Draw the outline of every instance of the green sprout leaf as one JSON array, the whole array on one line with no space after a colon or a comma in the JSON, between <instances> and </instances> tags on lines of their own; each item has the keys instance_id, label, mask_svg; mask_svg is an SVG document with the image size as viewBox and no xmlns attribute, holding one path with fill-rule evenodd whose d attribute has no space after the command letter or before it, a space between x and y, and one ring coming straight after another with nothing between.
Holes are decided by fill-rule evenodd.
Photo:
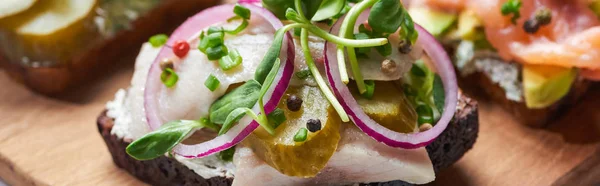
<instances>
[{"instance_id":1,"label":"green sprout leaf","mask_svg":"<svg viewBox=\"0 0 600 186\"><path fill-rule=\"evenodd\" d=\"M202 128L203 126L200 122L196 121L184 120L177 120L165 124L158 129L145 135L139 139L133 142L127 146L126 151L129 155L138 160L148 160L156 158L161 156L168 152L179 143L184 140L187 135L194 129Z\"/></svg>"},{"instance_id":2,"label":"green sprout leaf","mask_svg":"<svg viewBox=\"0 0 600 186\"><path fill-rule=\"evenodd\" d=\"M261 84L263 83L274 64L277 59L279 59L279 57L281 49L284 36L287 31L288 30L286 30L282 28L278 30L277 30L274 37L273 43L269 49L266 53L265 56L257 68L255 72L255 76L254 79Z\"/></svg>"},{"instance_id":3,"label":"green sprout leaf","mask_svg":"<svg viewBox=\"0 0 600 186\"><path fill-rule=\"evenodd\" d=\"M397 0L380 0L376 3L375 3L371 9L368 20L370 25L373 30L378 32L385 33L395 33L398 29L402 23L402 18L405 11L401 4L401 2Z\"/></svg>"},{"instance_id":4,"label":"green sprout leaf","mask_svg":"<svg viewBox=\"0 0 600 186\"><path fill-rule=\"evenodd\" d=\"M346 4L345 0L323 0L320 4L317 11L314 14L311 19L311 21L320 21L328 19L333 17L337 15L342 11ZM314 0L313 0L309 0L312 2L318 2Z\"/></svg>"},{"instance_id":5,"label":"green sprout leaf","mask_svg":"<svg viewBox=\"0 0 600 186\"><path fill-rule=\"evenodd\" d=\"M262 3L262 5L280 19L285 19L286 10L289 8L293 8L294 6L294 1L292 0L263 0Z\"/></svg>"},{"instance_id":6,"label":"green sprout leaf","mask_svg":"<svg viewBox=\"0 0 600 186\"><path fill-rule=\"evenodd\" d=\"M209 117L211 121L216 124L223 124L232 111L238 108L249 108L253 107L256 103L258 99L261 87L260 83L254 80L250 80L245 83L239 87L226 94L214 102L209 109Z\"/></svg>"},{"instance_id":7,"label":"green sprout leaf","mask_svg":"<svg viewBox=\"0 0 600 186\"><path fill-rule=\"evenodd\" d=\"M258 121L259 119L255 113L249 108L240 107L235 109L231 112L229 114L226 118L225 123L224 121L223 125L218 134L219 135L225 134L226 132L246 114L250 115L253 119Z\"/></svg>"}]
</instances>

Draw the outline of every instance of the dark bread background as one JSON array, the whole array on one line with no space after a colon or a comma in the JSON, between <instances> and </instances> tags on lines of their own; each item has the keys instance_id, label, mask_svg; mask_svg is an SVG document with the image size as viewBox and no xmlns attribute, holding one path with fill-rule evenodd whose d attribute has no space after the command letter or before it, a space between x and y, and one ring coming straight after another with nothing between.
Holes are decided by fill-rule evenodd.
<instances>
[{"instance_id":1,"label":"dark bread background","mask_svg":"<svg viewBox=\"0 0 600 186\"><path fill-rule=\"evenodd\" d=\"M116 136L109 133L114 125L113 119L106 116L106 111L103 111L97 119L98 130L102 136L112 156L114 163L119 167L141 180L152 185L193 185L224 186L231 185L233 180L221 177L217 177L209 179L203 178L188 168L172 158L162 157L156 159L145 161L139 161L132 158L125 152L125 148L129 143L124 141ZM460 159L466 152L472 148L477 138L479 130L478 107L477 102L461 93L459 99L458 109L453 119L446 130L432 143L426 147L436 172L448 167ZM391 181L393 182L361 184L371 186L397 186L412 185L402 181Z\"/></svg>"}]
</instances>

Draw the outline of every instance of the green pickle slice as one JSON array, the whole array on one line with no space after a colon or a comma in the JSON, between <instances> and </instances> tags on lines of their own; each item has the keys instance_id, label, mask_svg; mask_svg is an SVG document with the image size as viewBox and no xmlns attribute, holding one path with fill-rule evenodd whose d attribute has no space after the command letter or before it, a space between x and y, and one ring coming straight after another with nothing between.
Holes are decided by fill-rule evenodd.
<instances>
[{"instance_id":1,"label":"green pickle slice","mask_svg":"<svg viewBox=\"0 0 600 186\"><path fill-rule=\"evenodd\" d=\"M304 86L300 87L289 87L281 102L277 107L284 110L287 120L276 129L275 135L270 135L264 129L259 128L244 141L257 155L268 164L280 172L289 176L304 177L314 177L320 170L324 168L330 158L336 150L340 137L339 133L342 122L331 105L323 95L318 87ZM306 124L309 119L319 119L322 125L321 130L314 132L308 132L307 139L302 142L295 142L293 138L296 133L302 128L307 128ZM295 112L290 111L285 104L286 100L291 95L295 95L303 100L302 106L300 110Z\"/></svg>"},{"instance_id":2,"label":"green pickle slice","mask_svg":"<svg viewBox=\"0 0 600 186\"><path fill-rule=\"evenodd\" d=\"M383 126L393 131L405 133L412 133L416 131L418 123L417 122L418 117L416 111L400 87L393 82L385 81L375 81L375 90L372 99L365 98L358 93L356 86L351 83L349 87L354 97L365 113L371 118Z\"/></svg>"}]
</instances>

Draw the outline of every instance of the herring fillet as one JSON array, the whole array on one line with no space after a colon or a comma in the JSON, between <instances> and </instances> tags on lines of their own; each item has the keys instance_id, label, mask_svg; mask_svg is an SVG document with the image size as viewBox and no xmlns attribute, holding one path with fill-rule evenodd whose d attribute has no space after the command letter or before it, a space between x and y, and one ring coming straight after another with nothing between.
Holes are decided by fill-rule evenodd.
<instances>
[{"instance_id":1,"label":"herring fillet","mask_svg":"<svg viewBox=\"0 0 600 186\"><path fill-rule=\"evenodd\" d=\"M410 150L390 147L375 141L354 126L349 126L342 130L342 138L336 152L331 158L327 166L315 178L302 178L286 176L278 172L256 156L249 147L238 147L234 156L234 163L236 170L233 186L250 185L286 185L290 186L301 185L344 185L356 183L387 182L385 181L401 180L415 184L422 184L430 182L435 179L435 175L431 161L425 148Z\"/></svg>"}]
</instances>

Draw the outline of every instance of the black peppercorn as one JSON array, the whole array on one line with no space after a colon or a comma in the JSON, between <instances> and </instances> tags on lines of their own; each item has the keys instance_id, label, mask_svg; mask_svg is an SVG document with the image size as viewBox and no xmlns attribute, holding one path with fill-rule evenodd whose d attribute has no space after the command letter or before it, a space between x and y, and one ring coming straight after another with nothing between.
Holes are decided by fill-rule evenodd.
<instances>
[{"instance_id":1,"label":"black peppercorn","mask_svg":"<svg viewBox=\"0 0 600 186\"><path fill-rule=\"evenodd\" d=\"M526 21L523 26L524 31L530 34L534 34L535 33L540 29L540 25L537 20L533 19L530 19Z\"/></svg>"},{"instance_id":2,"label":"black peppercorn","mask_svg":"<svg viewBox=\"0 0 600 186\"><path fill-rule=\"evenodd\" d=\"M402 40L399 42L398 51L403 54L407 54L411 52L412 50L412 46L410 42L411 41L404 40Z\"/></svg>"},{"instance_id":3,"label":"black peppercorn","mask_svg":"<svg viewBox=\"0 0 600 186\"><path fill-rule=\"evenodd\" d=\"M295 95L292 95L288 97L286 102L287 104L287 108L291 111L299 111L303 102L303 100Z\"/></svg>"},{"instance_id":4,"label":"black peppercorn","mask_svg":"<svg viewBox=\"0 0 600 186\"><path fill-rule=\"evenodd\" d=\"M309 119L307 122L307 128L310 132L314 132L313 133L318 131L321 130L321 121L318 119Z\"/></svg>"},{"instance_id":5,"label":"black peppercorn","mask_svg":"<svg viewBox=\"0 0 600 186\"><path fill-rule=\"evenodd\" d=\"M552 13L549 9L545 8L544 8L537 10L532 18L528 20L524 23L523 28L527 33L532 34L536 33L541 27L550 24L552 19Z\"/></svg>"}]
</instances>

